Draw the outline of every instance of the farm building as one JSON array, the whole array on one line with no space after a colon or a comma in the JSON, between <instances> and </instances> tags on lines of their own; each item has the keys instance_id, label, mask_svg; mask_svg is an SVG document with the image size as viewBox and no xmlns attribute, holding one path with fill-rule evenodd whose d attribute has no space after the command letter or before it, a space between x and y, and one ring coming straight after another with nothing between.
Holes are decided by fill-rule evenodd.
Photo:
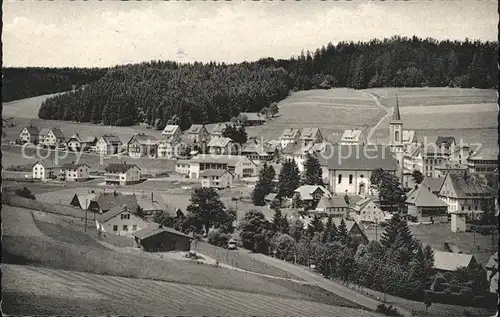
<instances>
[{"instance_id":1,"label":"farm building","mask_svg":"<svg viewBox=\"0 0 500 317\"><path fill-rule=\"evenodd\" d=\"M72 163L70 164L65 164L61 166L61 168L60 179L64 181L85 181L89 179L89 171L90 167L85 163Z\"/></svg>"},{"instance_id":2,"label":"farm building","mask_svg":"<svg viewBox=\"0 0 500 317\"><path fill-rule=\"evenodd\" d=\"M460 268L470 268L479 265L473 255L470 254L456 253L441 251L434 251L434 268L439 272L453 272Z\"/></svg>"},{"instance_id":3,"label":"farm building","mask_svg":"<svg viewBox=\"0 0 500 317\"><path fill-rule=\"evenodd\" d=\"M303 206L305 210L312 209L316 208L316 206L322 197L331 197L331 193L326 189L322 186L316 185L304 185L294 190L294 196L301 201Z\"/></svg>"},{"instance_id":4,"label":"farm building","mask_svg":"<svg viewBox=\"0 0 500 317\"><path fill-rule=\"evenodd\" d=\"M332 195L330 196L323 196L319 201L316 207L315 211L319 213L323 213L327 215L331 215L334 217L338 217L347 218L349 209L344 197L340 196Z\"/></svg>"},{"instance_id":5,"label":"farm building","mask_svg":"<svg viewBox=\"0 0 500 317\"><path fill-rule=\"evenodd\" d=\"M308 146L312 144L319 143L323 142L324 140L323 136L319 128L306 127L308 128L303 128L300 134L299 140L302 146Z\"/></svg>"},{"instance_id":6,"label":"farm building","mask_svg":"<svg viewBox=\"0 0 500 317\"><path fill-rule=\"evenodd\" d=\"M448 222L448 205L434 194L424 185L420 185L409 192L405 203L408 207L408 214L417 219L417 222Z\"/></svg>"},{"instance_id":7,"label":"farm building","mask_svg":"<svg viewBox=\"0 0 500 317\"><path fill-rule=\"evenodd\" d=\"M51 147L55 147L59 145L60 144L65 143L65 137L61 130L57 128L51 128L49 129L42 129L39 135L39 143L43 145Z\"/></svg>"},{"instance_id":8,"label":"farm building","mask_svg":"<svg viewBox=\"0 0 500 317\"><path fill-rule=\"evenodd\" d=\"M484 203L494 203L494 198L489 190L486 178L480 174L474 173L466 172L464 173L448 173L445 177L441 188L438 194L439 198L447 203L449 212L463 211L474 217L481 213Z\"/></svg>"},{"instance_id":9,"label":"farm building","mask_svg":"<svg viewBox=\"0 0 500 317\"><path fill-rule=\"evenodd\" d=\"M194 238L172 228L166 227L153 223L147 228L133 233L134 238L137 246L141 247L144 251L151 252L185 251L190 251L191 242Z\"/></svg>"},{"instance_id":10,"label":"farm building","mask_svg":"<svg viewBox=\"0 0 500 317\"><path fill-rule=\"evenodd\" d=\"M222 137L222 134L227 125L226 124L218 123L211 131L209 137L210 141L216 138L218 138Z\"/></svg>"},{"instance_id":11,"label":"farm building","mask_svg":"<svg viewBox=\"0 0 500 317\"><path fill-rule=\"evenodd\" d=\"M229 155L206 155L202 154L194 157L190 160L190 170L189 174L190 178L199 178L200 172L205 170L216 169L228 169L236 178L256 176L257 168L256 164L245 156Z\"/></svg>"},{"instance_id":12,"label":"farm building","mask_svg":"<svg viewBox=\"0 0 500 317\"><path fill-rule=\"evenodd\" d=\"M200 177L201 187L208 188L213 188L220 189L229 188L232 184L233 177L234 177L232 173L227 170L217 169L219 170L205 170L200 172Z\"/></svg>"},{"instance_id":13,"label":"farm building","mask_svg":"<svg viewBox=\"0 0 500 317\"><path fill-rule=\"evenodd\" d=\"M283 131L283 132L280 138L281 148L284 149L287 145L291 143L294 144L298 143L301 133L300 135L300 130L297 128L288 128Z\"/></svg>"},{"instance_id":14,"label":"farm building","mask_svg":"<svg viewBox=\"0 0 500 317\"><path fill-rule=\"evenodd\" d=\"M105 135L101 136L96 143L96 152L101 155L110 155L119 153L122 145L122 143L118 136L113 135L109 135L105 134Z\"/></svg>"},{"instance_id":15,"label":"farm building","mask_svg":"<svg viewBox=\"0 0 500 317\"><path fill-rule=\"evenodd\" d=\"M266 195L264 199L265 203L269 205L271 204L273 200L277 198L277 193L270 193Z\"/></svg>"},{"instance_id":16,"label":"farm building","mask_svg":"<svg viewBox=\"0 0 500 317\"><path fill-rule=\"evenodd\" d=\"M391 214L383 211L380 208L374 201L372 197L367 197L356 202L352 209L354 210L350 214L351 218L353 218L356 222L361 223L383 223L391 218Z\"/></svg>"},{"instance_id":17,"label":"farm building","mask_svg":"<svg viewBox=\"0 0 500 317\"><path fill-rule=\"evenodd\" d=\"M167 210L167 205L163 199L162 195L151 192L150 194L135 195L126 195L129 196L135 196L136 201L138 206L143 210L144 214L147 218L152 218L158 213Z\"/></svg>"},{"instance_id":18,"label":"farm building","mask_svg":"<svg viewBox=\"0 0 500 317\"><path fill-rule=\"evenodd\" d=\"M45 180L49 179L53 179L57 178L57 174L60 167L54 164L52 161L48 160L43 160L35 163L32 167L32 178L35 179Z\"/></svg>"},{"instance_id":19,"label":"farm building","mask_svg":"<svg viewBox=\"0 0 500 317\"><path fill-rule=\"evenodd\" d=\"M20 143L25 143L38 144L39 140L39 136L40 132L38 128L30 125L23 128L19 134L17 140Z\"/></svg>"},{"instance_id":20,"label":"farm building","mask_svg":"<svg viewBox=\"0 0 500 317\"><path fill-rule=\"evenodd\" d=\"M219 137L221 138L216 138L212 140L207 144L209 154L222 155L227 155L233 153L234 153L234 143L230 138L224 137Z\"/></svg>"},{"instance_id":21,"label":"farm building","mask_svg":"<svg viewBox=\"0 0 500 317\"><path fill-rule=\"evenodd\" d=\"M153 158L157 157L158 153L158 143L155 137L141 133L133 135L127 144L127 151L129 156L133 158L139 158L145 156Z\"/></svg>"},{"instance_id":22,"label":"farm building","mask_svg":"<svg viewBox=\"0 0 500 317\"><path fill-rule=\"evenodd\" d=\"M180 139L182 135L182 131L179 125L166 125L161 134L162 134L163 137L174 140L180 140Z\"/></svg>"},{"instance_id":23,"label":"farm building","mask_svg":"<svg viewBox=\"0 0 500 317\"><path fill-rule=\"evenodd\" d=\"M141 170L138 166L134 164L118 163L110 163L105 168L105 180L106 184L116 184L125 185L137 183L141 180Z\"/></svg>"},{"instance_id":24,"label":"farm building","mask_svg":"<svg viewBox=\"0 0 500 317\"><path fill-rule=\"evenodd\" d=\"M190 128L186 131L186 133L188 137L191 141L192 142L196 144L200 143L204 143L208 142L208 138L209 134L204 124L192 124Z\"/></svg>"},{"instance_id":25,"label":"farm building","mask_svg":"<svg viewBox=\"0 0 500 317\"><path fill-rule=\"evenodd\" d=\"M70 203L72 206L79 208L83 210L87 210L95 212L100 212L100 209L97 200L98 195L93 192L92 193L84 194L76 193L73 197Z\"/></svg>"},{"instance_id":26,"label":"farm building","mask_svg":"<svg viewBox=\"0 0 500 317\"><path fill-rule=\"evenodd\" d=\"M134 232L147 228L149 223L144 220L135 214L135 210L130 209L126 206L116 206L105 213L96 215L96 220L104 230L103 231L125 236L130 235Z\"/></svg>"},{"instance_id":27,"label":"farm building","mask_svg":"<svg viewBox=\"0 0 500 317\"><path fill-rule=\"evenodd\" d=\"M365 145L365 139L362 131L361 130L357 130L349 129L350 130L345 130L342 136L340 143L340 145Z\"/></svg>"},{"instance_id":28,"label":"farm building","mask_svg":"<svg viewBox=\"0 0 500 317\"><path fill-rule=\"evenodd\" d=\"M479 150L467 158L467 163L468 167L471 172L483 174L492 174L496 171L498 171L498 162L499 164L498 156L499 152L498 148L489 148L481 147Z\"/></svg>"},{"instance_id":29,"label":"farm building","mask_svg":"<svg viewBox=\"0 0 500 317\"><path fill-rule=\"evenodd\" d=\"M68 139L67 144L69 149L75 151L79 151L83 150L84 151L89 150L95 146L97 142L97 138L95 137L89 136L85 137L80 136L77 132Z\"/></svg>"},{"instance_id":30,"label":"farm building","mask_svg":"<svg viewBox=\"0 0 500 317\"><path fill-rule=\"evenodd\" d=\"M327 156L331 158L321 158L320 162L324 174L328 170L327 176L329 189L332 193L340 195L351 194L365 196L369 194L370 182L370 177L373 170L380 168L390 173L395 174L398 168L396 160L388 147L375 145L355 146L340 145L335 147L334 152Z\"/></svg>"},{"instance_id":31,"label":"farm building","mask_svg":"<svg viewBox=\"0 0 500 317\"><path fill-rule=\"evenodd\" d=\"M239 115L246 117L246 119L244 123L245 126L253 126L265 124L267 120L265 116L257 112L244 112Z\"/></svg>"}]
</instances>

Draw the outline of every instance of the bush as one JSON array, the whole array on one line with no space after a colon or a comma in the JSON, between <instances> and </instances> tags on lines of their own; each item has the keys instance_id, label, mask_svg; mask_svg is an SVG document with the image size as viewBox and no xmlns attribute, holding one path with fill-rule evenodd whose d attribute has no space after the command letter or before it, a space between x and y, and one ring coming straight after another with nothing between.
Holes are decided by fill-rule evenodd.
<instances>
[{"instance_id":1,"label":"bush","mask_svg":"<svg viewBox=\"0 0 500 317\"><path fill-rule=\"evenodd\" d=\"M23 189L17 189L15 192L16 195L19 196L26 198L28 198L33 200L37 199L35 197L27 187L23 187Z\"/></svg>"},{"instance_id":2,"label":"bush","mask_svg":"<svg viewBox=\"0 0 500 317\"><path fill-rule=\"evenodd\" d=\"M473 293L472 289L468 287L465 287L461 289L459 293L461 296L472 297L473 297Z\"/></svg>"},{"instance_id":3,"label":"bush","mask_svg":"<svg viewBox=\"0 0 500 317\"><path fill-rule=\"evenodd\" d=\"M379 304L377 307L377 308L376 312L378 312L387 316L403 316L402 314L398 312L396 308L392 307L392 305L387 306L383 304Z\"/></svg>"},{"instance_id":4,"label":"bush","mask_svg":"<svg viewBox=\"0 0 500 317\"><path fill-rule=\"evenodd\" d=\"M230 239L230 235L228 234L221 233L218 229L214 229L209 232L208 237L208 243L209 243L216 246L222 247L226 247Z\"/></svg>"}]
</instances>

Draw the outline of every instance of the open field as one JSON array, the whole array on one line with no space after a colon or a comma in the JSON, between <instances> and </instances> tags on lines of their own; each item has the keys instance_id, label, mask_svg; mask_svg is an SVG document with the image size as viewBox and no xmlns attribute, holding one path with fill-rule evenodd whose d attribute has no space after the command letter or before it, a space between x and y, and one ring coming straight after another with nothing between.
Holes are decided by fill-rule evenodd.
<instances>
[{"instance_id":1,"label":"open field","mask_svg":"<svg viewBox=\"0 0 500 317\"><path fill-rule=\"evenodd\" d=\"M378 96L382 105L388 108L393 108L396 103L396 93L400 107L401 118L404 123L404 129L416 130L419 139L423 141L424 135L428 138L427 142L434 142L438 136L454 135L458 142L461 138L463 142L474 143L482 143L488 147L497 146L497 118L498 114L497 95L495 90L448 88L376 88L365 91ZM381 124L373 136L373 140L378 142L387 141L388 135L388 127L392 116L388 116Z\"/></svg>"},{"instance_id":2,"label":"open field","mask_svg":"<svg viewBox=\"0 0 500 317\"><path fill-rule=\"evenodd\" d=\"M420 224L409 226L413 237L421 241L424 245L428 244L437 250L442 250L445 242L455 245L463 251L464 253L473 254L478 262L485 265L492 253L492 245L494 250L498 250L498 241L499 236L496 231L493 237L493 244L491 235L483 235L471 232L455 233L451 232L450 224L439 224L429 225ZM369 240L375 240L375 229L370 228L364 230ZM383 229L378 227L377 234L377 238L380 239Z\"/></svg>"},{"instance_id":3,"label":"open field","mask_svg":"<svg viewBox=\"0 0 500 317\"><path fill-rule=\"evenodd\" d=\"M74 271L66 273L72 276L88 276L82 272L107 275L88 279L93 280L110 281L104 285L120 285L120 289L129 289L126 284L113 282L121 279L118 276L150 279L175 283L181 283L178 287L172 286L173 289L193 290L193 285L210 286L211 290L203 290L209 293L227 292L232 291L248 293L249 297L268 296L279 296L280 300L293 299L297 301L318 301L324 304L359 307L332 294L325 295L324 291L312 285L304 285L282 280L277 284L271 279L226 269L182 261L160 259L116 252L107 249L98 244L86 234L76 231L69 233L69 229L50 221L51 215L38 216L36 221L29 210L3 205L2 219L5 228L2 246L4 263L33 265L35 272L46 271L40 267ZM4 283L11 291L24 293L25 288L16 288L17 283ZM163 282L145 281L144 288L149 289ZM138 279L130 279L131 287L138 284ZM67 298L56 291L55 296L61 299ZM65 274L55 269L50 275ZM32 280L32 284L42 285L45 283L37 283ZM207 297L199 296L201 302ZM315 298L316 292L319 297Z\"/></svg>"},{"instance_id":4,"label":"open field","mask_svg":"<svg viewBox=\"0 0 500 317\"><path fill-rule=\"evenodd\" d=\"M315 127L320 128L324 137L329 138L332 133L337 132L342 132L346 129L357 128L364 129L368 126L374 125L385 113L371 98L362 92L351 89L337 88L338 89L301 91L292 93L289 97L279 103L280 111L279 116L271 120L264 125L248 128L249 135L271 139L278 139L285 128L296 127L294 128Z\"/></svg>"},{"instance_id":5,"label":"open field","mask_svg":"<svg viewBox=\"0 0 500 317\"><path fill-rule=\"evenodd\" d=\"M12 117L17 118L22 118L29 119L38 118L38 113L42 102L46 99L50 97L55 96L63 93L57 93L55 94L43 95L30 98L7 102L2 103L2 115L4 118L8 118Z\"/></svg>"},{"instance_id":6,"label":"open field","mask_svg":"<svg viewBox=\"0 0 500 317\"><path fill-rule=\"evenodd\" d=\"M336 316L340 317L377 316L376 314L356 309L332 306L310 301L270 296L190 285L130 278L99 275L79 272L13 265L6 265L2 267L4 281L2 291L3 309L7 314L26 315L36 314L41 315L146 315L202 315L206 316L225 315L237 315L246 316L253 315ZM50 285L49 289L44 285Z\"/></svg>"}]
</instances>

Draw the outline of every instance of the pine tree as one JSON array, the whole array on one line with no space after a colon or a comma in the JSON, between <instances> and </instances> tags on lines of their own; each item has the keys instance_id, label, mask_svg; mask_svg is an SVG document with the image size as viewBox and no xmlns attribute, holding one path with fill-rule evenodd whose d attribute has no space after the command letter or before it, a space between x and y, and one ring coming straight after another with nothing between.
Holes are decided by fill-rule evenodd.
<instances>
[{"instance_id":1,"label":"pine tree","mask_svg":"<svg viewBox=\"0 0 500 317\"><path fill-rule=\"evenodd\" d=\"M294 191L299 187L300 181L300 174L297 166L293 160L287 160L282 164L282 168L279 175L278 192L278 197L291 197Z\"/></svg>"},{"instance_id":2,"label":"pine tree","mask_svg":"<svg viewBox=\"0 0 500 317\"><path fill-rule=\"evenodd\" d=\"M312 238L316 233L321 233L323 230L323 224L320 217L316 214L314 214L313 218L310 222L307 227L307 232L308 236Z\"/></svg>"},{"instance_id":3,"label":"pine tree","mask_svg":"<svg viewBox=\"0 0 500 317\"><path fill-rule=\"evenodd\" d=\"M265 162L259 174L259 179L256 184L252 193L252 200L255 206L263 206L265 203L265 196L269 194L273 189L274 183L273 183L275 176L275 171L272 165L268 165Z\"/></svg>"},{"instance_id":4,"label":"pine tree","mask_svg":"<svg viewBox=\"0 0 500 317\"><path fill-rule=\"evenodd\" d=\"M334 222L333 223L333 219L332 215L329 215L324 230L323 229L322 243L327 243L334 242L336 238L337 234L337 229Z\"/></svg>"},{"instance_id":5,"label":"pine tree","mask_svg":"<svg viewBox=\"0 0 500 317\"><path fill-rule=\"evenodd\" d=\"M337 230L337 236L340 242L345 245L349 245L350 241L350 236L348 232L346 224L343 218L342 218L339 226Z\"/></svg>"},{"instance_id":6,"label":"pine tree","mask_svg":"<svg viewBox=\"0 0 500 317\"><path fill-rule=\"evenodd\" d=\"M271 227L274 232L282 232L283 219L284 219L280 209L276 207L275 211L274 216L271 223Z\"/></svg>"},{"instance_id":7,"label":"pine tree","mask_svg":"<svg viewBox=\"0 0 500 317\"><path fill-rule=\"evenodd\" d=\"M385 248L397 251L400 251L401 259L404 263L412 253L415 247L414 241L409 228L406 221L401 218L399 214L394 214L390 220L385 224L385 229L381 236L380 242Z\"/></svg>"},{"instance_id":8,"label":"pine tree","mask_svg":"<svg viewBox=\"0 0 500 317\"><path fill-rule=\"evenodd\" d=\"M319 161L318 158L313 155L309 153L308 153L306 157L305 163L304 166L304 177L303 184L308 185L323 185L322 172L321 166Z\"/></svg>"}]
</instances>

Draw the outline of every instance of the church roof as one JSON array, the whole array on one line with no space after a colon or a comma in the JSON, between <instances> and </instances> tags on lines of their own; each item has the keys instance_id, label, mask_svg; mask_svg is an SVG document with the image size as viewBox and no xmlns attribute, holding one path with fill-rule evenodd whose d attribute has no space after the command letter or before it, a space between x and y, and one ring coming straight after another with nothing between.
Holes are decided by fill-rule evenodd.
<instances>
[{"instance_id":1,"label":"church roof","mask_svg":"<svg viewBox=\"0 0 500 317\"><path fill-rule=\"evenodd\" d=\"M396 95L396 104L394 108L393 113L392 120L390 121L401 121L400 111L399 109L399 105L398 100Z\"/></svg>"}]
</instances>

